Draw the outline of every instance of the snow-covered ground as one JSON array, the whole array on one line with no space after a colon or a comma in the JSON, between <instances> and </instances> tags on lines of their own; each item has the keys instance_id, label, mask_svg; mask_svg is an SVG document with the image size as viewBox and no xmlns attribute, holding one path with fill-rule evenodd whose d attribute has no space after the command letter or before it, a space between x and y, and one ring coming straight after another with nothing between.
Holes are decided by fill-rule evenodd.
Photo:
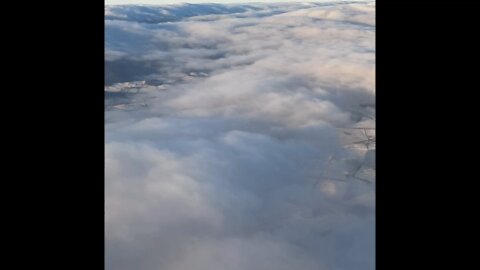
<instances>
[{"instance_id":1,"label":"snow-covered ground","mask_svg":"<svg viewBox=\"0 0 480 270\"><path fill-rule=\"evenodd\" d=\"M106 6L105 11L105 81L106 269L208 270L212 269L257 270L325 269L330 270L371 270L375 266L375 2L322 2L317 3L251 4L191 4L160 6Z\"/></svg>"}]
</instances>

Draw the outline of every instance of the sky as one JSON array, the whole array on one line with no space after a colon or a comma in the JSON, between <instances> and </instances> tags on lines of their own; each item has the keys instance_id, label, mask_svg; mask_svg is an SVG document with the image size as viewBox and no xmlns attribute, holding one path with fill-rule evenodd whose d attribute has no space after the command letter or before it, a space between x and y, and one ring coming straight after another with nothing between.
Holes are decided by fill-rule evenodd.
<instances>
[{"instance_id":1,"label":"sky","mask_svg":"<svg viewBox=\"0 0 480 270\"><path fill-rule=\"evenodd\" d=\"M375 270L375 151L350 143L362 139L362 130L346 128L375 127L375 3L342 4L337 1L323 4L275 4L144 6L105 6L105 270L206 270L217 269L240 270Z\"/></svg>"},{"instance_id":2,"label":"sky","mask_svg":"<svg viewBox=\"0 0 480 270\"><path fill-rule=\"evenodd\" d=\"M113 5L120 4L156 4L171 4L184 3L186 2L191 3L236 3L259 2L296 2L291 0L184 0L130 0L105 0L105 3ZM305 0L303 1L295 1L298 2L311 2L315 0Z\"/></svg>"}]
</instances>

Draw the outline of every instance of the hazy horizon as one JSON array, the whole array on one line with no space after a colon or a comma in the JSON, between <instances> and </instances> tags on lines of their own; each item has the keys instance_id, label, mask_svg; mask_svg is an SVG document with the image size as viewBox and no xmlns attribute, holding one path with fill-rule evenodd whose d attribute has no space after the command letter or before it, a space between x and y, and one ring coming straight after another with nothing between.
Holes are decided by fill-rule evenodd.
<instances>
[{"instance_id":1,"label":"hazy horizon","mask_svg":"<svg viewBox=\"0 0 480 270\"><path fill-rule=\"evenodd\" d=\"M306 0L302 1L280 0L266 0L262 1L254 0L241 0L237 1L233 0L213 0L209 1L201 0L179 1L180 0L105 0L105 5L121 5L130 4L134 5L137 4L160 5L167 4L196 3L219 3L226 4L233 3L237 4L246 3L291 3L314 2L328 2L337 1L339 2L347 0ZM358 1L358 0L354 0L349 2Z\"/></svg>"}]
</instances>

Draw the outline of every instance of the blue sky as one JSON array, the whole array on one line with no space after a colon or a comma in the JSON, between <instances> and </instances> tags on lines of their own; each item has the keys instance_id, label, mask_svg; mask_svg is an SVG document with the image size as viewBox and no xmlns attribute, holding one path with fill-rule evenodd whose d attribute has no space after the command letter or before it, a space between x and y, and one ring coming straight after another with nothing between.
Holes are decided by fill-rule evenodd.
<instances>
[{"instance_id":1,"label":"blue sky","mask_svg":"<svg viewBox=\"0 0 480 270\"><path fill-rule=\"evenodd\" d=\"M312 0L303 0L299 1L285 0L105 0L105 4L167 4L182 3L186 2L191 3L231 3L252 2L315 2ZM319 1L317 0L317 2L321 2Z\"/></svg>"}]
</instances>

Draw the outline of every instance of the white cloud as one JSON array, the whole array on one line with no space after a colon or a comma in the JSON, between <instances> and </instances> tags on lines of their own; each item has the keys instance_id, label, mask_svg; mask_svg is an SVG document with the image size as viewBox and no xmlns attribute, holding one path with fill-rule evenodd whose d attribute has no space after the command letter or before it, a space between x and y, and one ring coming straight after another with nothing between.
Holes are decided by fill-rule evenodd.
<instances>
[{"instance_id":1,"label":"white cloud","mask_svg":"<svg viewBox=\"0 0 480 270\"><path fill-rule=\"evenodd\" d=\"M173 7L106 7L106 84L146 80L149 86L141 86L137 94L110 94L105 102L135 108L130 111L106 109L106 138L105 149L106 183L106 269L163 269L168 270L207 269L259 270L282 269L374 269L375 186L361 181L338 181L325 178L325 168L331 155L347 155L338 135L338 128L362 124L373 125L374 121L364 117L362 104L375 104L375 39L374 4L297 4L212 5L189 5ZM360 157L352 155L345 166L357 166Z\"/></svg>"}]
</instances>

